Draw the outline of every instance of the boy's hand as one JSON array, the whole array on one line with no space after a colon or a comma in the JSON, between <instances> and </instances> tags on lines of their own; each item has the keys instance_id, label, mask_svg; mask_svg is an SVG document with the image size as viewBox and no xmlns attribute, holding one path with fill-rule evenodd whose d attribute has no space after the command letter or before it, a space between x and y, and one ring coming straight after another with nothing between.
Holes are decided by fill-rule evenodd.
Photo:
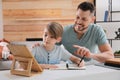
<instances>
[{"instance_id":1,"label":"boy's hand","mask_svg":"<svg viewBox=\"0 0 120 80\"><path fill-rule=\"evenodd\" d=\"M49 64L40 64L40 66L44 69L51 69L58 68L58 66Z\"/></svg>"},{"instance_id":2,"label":"boy's hand","mask_svg":"<svg viewBox=\"0 0 120 80\"><path fill-rule=\"evenodd\" d=\"M78 64L78 67L82 67L85 66L85 63L83 59L82 62Z\"/></svg>"}]
</instances>

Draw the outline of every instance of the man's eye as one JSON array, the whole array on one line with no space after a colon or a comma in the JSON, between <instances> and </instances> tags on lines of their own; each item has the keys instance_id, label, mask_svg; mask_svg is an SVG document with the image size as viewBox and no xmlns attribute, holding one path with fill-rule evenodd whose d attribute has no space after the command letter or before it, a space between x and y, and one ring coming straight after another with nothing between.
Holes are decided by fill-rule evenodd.
<instances>
[{"instance_id":1,"label":"man's eye","mask_svg":"<svg viewBox=\"0 0 120 80\"><path fill-rule=\"evenodd\" d=\"M87 21L87 19L85 18L81 19L84 21Z\"/></svg>"}]
</instances>

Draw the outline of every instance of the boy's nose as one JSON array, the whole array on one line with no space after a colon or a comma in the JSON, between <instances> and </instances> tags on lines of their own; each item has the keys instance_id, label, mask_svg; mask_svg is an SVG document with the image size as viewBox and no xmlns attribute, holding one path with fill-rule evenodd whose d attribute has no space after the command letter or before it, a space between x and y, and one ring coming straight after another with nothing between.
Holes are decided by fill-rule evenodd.
<instances>
[{"instance_id":1,"label":"boy's nose","mask_svg":"<svg viewBox=\"0 0 120 80\"><path fill-rule=\"evenodd\" d=\"M48 36L47 35L46 40L49 40L51 38Z\"/></svg>"}]
</instances>

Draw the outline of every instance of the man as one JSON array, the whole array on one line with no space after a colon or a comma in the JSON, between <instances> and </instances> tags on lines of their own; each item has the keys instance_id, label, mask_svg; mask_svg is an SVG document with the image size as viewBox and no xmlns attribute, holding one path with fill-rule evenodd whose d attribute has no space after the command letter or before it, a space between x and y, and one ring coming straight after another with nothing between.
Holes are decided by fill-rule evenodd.
<instances>
[{"instance_id":1,"label":"man","mask_svg":"<svg viewBox=\"0 0 120 80\"><path fill-rule=\"evenodd\" d=\"M97 61L101 62L105 62L107 58L108 59L113 58L112 50L109 44L105 34L104 31L101 26L94 24L93 23L95 19L94 13L94 9L95 9L92 3L88 2L82 2L82 3L78 5L77 11L76 13L75 24L66 26L64 29L63 37L62 38L62 42L61 42L67 50L71 53L72 53L77 56L82 57L84 54L87 61L91 59L97 60ZM99 49L100 52L99 53L97 49Z\"/></svg>"}]
</instances>

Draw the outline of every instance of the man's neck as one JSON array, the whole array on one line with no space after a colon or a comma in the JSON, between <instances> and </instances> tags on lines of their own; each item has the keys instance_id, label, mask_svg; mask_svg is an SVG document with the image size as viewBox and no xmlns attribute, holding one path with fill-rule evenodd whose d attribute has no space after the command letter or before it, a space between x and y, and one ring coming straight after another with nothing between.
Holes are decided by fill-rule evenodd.
<instances>
[{"instance_id":1,"label":"man's neck","mask_svg":"<svg viewBox=\"0 0 120 80\"><path fill-rule=\"evenodd\" d=\"M84 34L84 33L79 34L81 33L77 33L77 38L80 39L81 39Z\"/></svg>"}]
</instances>

